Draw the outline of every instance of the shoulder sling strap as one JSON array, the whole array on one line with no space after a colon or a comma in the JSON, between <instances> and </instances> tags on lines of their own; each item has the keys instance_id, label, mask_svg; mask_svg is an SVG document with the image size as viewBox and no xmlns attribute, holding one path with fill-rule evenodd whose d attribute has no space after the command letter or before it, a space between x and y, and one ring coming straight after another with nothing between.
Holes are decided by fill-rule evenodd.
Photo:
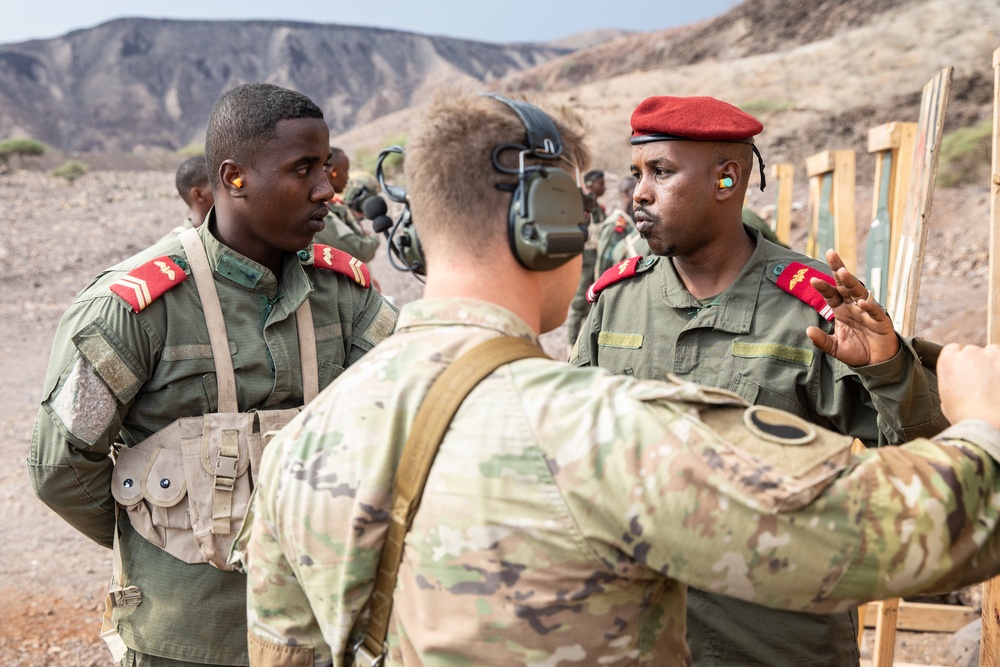
<instances>
[{"instance_id":1,"label":"shoulder sling strap","mask_svg":"<svg viewBox=\"0 0 1000 667\"><path fill-rule=\"evenodd\" d=\"M218 391L218 413L238 413L235 377L224 320L212 270L197 230L191 228L178 236L185 250L202 304L216 368ZM318 393L318 363L310 305L307 298L295 312L303 385L304 403L309 403Z\"/></svg>"},{"instance_id":2,"label":"shoulder sling strap","mask_svg":"<svg viewBox=\"0 0 1000 667\"><path fill-rule=\"evenodd\" d=\"M360 667L377 667L384 659L393 594L402 557L405 536L417 511L430 469L444 435L462 402L479 382L502 365L521 359L534 357L549 358L536 343L524 339L504 336L480 344L456 360L433 382L417 413L399 461L393 487L391 506L391 521L380 557L371 599L371 612L365 636L354 648L356 665Z\"/></svg>"}]
</instances>

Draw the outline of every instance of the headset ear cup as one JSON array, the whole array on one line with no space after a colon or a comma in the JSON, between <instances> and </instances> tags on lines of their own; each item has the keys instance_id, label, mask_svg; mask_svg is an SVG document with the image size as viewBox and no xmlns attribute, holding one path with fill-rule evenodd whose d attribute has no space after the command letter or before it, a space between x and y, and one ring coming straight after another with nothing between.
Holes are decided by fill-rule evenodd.
<instances>
[{"instance_id":1,"label":"headset ear cup","mask_svg":"<svg viewBox=\"0 0 1000 667\"><path fill-rule=\"evenodd\" d=\"M514 193L509 211L508 237L511 249L519 263L529 270L544 271L551 270L565 263L583 251L587 233L584 223L584 209L582 196L574 178L561 169L543 167L528 173ZM518 202L523 202L523 211Z\"/></svg>"}]
</instances>

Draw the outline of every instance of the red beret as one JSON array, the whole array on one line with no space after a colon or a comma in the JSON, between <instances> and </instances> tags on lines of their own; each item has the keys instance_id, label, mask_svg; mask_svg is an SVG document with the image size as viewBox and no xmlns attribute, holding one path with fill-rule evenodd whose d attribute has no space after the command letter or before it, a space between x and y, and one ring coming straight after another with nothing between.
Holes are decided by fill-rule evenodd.
<instances>
[{"instance_id":1,"label":"red beret","mask_svg":"<svg viewBox=\"0 0 1000 667\"><path fill-rule=\"evenodd\" d=\"M758 120L734 106L715 98L703 96L687 97L658 96L648 98L638 105L631 115L632 144L637 144L671 139L713 141L727 141L753 143L752 137L763 131L763 126Z\"/></svg>"}]
</instances>

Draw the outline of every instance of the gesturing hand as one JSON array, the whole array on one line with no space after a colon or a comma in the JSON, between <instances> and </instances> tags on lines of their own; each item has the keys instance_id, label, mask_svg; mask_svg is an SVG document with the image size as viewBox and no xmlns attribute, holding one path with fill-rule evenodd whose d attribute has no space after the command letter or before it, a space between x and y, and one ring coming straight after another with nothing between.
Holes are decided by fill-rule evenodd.
<instances>
[{"instance_id":1,"label":"gesturing hand","mask_svg":"<svg viewBox=\"0 0 1000 667\"><path fill-rule=\"evenodd\" d=\"M812 278L810 283L824 298L833 311L835 324L832 336L814 325L805 332L818 348L849 366L863 366L880 363L894 357L899 349L899 341L889 316L881 306L870 299L870 292L845 266L839 255L833 250L827 250L826 257L836 283L832 285L820 279Z\"/></svg>"}]
</instances>

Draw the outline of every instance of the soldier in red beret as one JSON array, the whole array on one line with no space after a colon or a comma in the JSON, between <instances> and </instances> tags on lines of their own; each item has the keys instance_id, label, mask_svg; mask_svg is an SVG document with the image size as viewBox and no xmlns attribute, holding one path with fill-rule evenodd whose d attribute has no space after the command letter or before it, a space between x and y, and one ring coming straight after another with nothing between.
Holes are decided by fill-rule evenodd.
<instances>
[{"instance_id":1,"label":"soldier in red beret","mask_svg":"<svg viewBox=\"0 0 1000 667\"><path fill-rule=\"evenodd\" d=\"M856 437L869 446L893 445L941 431L948 423L941 411L934 374L923 366L910 341L897 336L889 317L831 249L826 254L828 265L772 243L741 222L742 205L756 159L764 188L763 160L753 141L763 124L736 107L711 97L650 97L637 106L631 117L634 220L653 256L627 258L604 273L587 294L594 305L571 356L576 365L594 365L642 379L665 379L670 373L696 383L732 390L751 403L781 408L830 429ZM691 588L689 592L687 636L696 666L766 665L855 666L859 663L856 611L820 616L773 610Z\"/></svg>"}]
</instances>

